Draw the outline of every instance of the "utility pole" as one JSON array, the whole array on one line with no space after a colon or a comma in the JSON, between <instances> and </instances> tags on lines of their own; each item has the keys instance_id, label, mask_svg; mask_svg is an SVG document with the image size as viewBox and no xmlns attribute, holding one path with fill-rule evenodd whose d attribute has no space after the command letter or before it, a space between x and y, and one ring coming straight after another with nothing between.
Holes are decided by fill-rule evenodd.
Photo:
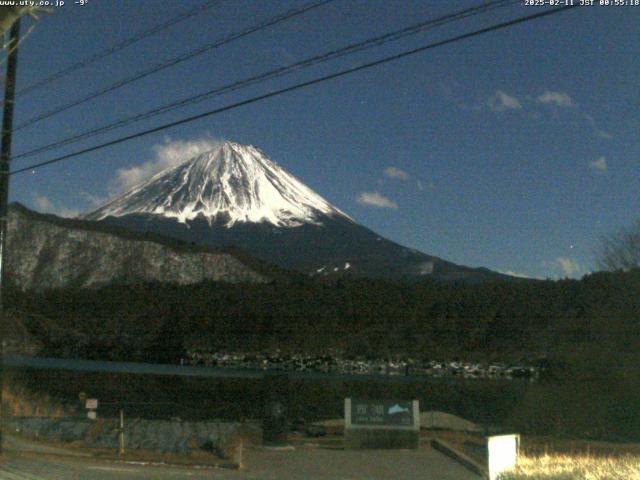
<instances>
[{"instance_id":1,"label":"utility pole","mask_svg":"<svg viewBox=\"0 0 640 480\"><path fill-rule=\"evenodd\" d=\"M4 383L4 356L5 326L6 322L2 291L4 286L5 268L8 205L9 181L13 119L18 49L20 26L20 17L13 24L10 31L10 39L8 45L8 56L5 83L4 105L0 149L0 350L0 452L2 451L3 433L3 414L2 407Z\"/></svg>"}]
</instances>

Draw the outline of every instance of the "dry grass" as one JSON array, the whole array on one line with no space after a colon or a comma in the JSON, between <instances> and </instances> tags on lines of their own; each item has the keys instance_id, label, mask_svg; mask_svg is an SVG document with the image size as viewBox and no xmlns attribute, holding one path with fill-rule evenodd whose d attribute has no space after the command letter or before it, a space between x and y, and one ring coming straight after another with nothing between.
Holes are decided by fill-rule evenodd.
<instances>
[{"instance_id":1,"label":"dry grass","mask_svg":"<svg viewBox=\"0 0 640 480\"><path fill-rule=\"evenodd\" d=\"M525 435L521 437L521 452L523 452L528 456L555 455L583 456L608 457L617 457L627 455L640 457L640 444L636 443L624 443L605 441L584 440L576 439Z\"/></svg>"},{"instance_id":2,"label":"dry grass","mask_svg":"<svg viewBox=\"0 0 640 480\"><path fill-rule=\"evenodd\" d=\"M552 455L530 456L521 455L518 460L518 465L515 471L502 474L499 480L640 480L640 457L630 455L601 457L581 455L550 454Z\"/></svg>"},{"instance_id":3,"label":"dry grass","mask_svg":"<svg viewBox=\"0 0 640 480\"><path fill-rule=\"evenodd\" d=\"M5 411L5 415L12 416L41 417L51 417L60 418L69 415L73 410L46 394L35 394L22 387L5 382L2 392L2 401Z\"/></svg>"}]
</instances>

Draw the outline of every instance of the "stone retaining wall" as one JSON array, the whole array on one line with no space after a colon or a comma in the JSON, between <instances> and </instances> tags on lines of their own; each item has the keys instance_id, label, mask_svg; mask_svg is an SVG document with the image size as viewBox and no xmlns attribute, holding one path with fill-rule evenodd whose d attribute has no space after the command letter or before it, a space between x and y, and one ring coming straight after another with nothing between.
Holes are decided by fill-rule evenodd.
<instances>
[{"instance_id":1,"label":"stone retaining wall","mask_svg":"<svg viewBox=\"0 0 640 480\"><path fill-rule=\"evenodd\" d=\"M125 419L125 445L127 449L140 449L185 454L195 450L205 450L219 453L224 452L226 445L240 434L240 424L214 421L195 422L172 420ZM96 420L65 418L21 417L11 417L6 420L6 427L9 432L34 438L63 443L80 442L89 448L118 449L119 443L117 419L100 419Z\"/></svg>"}]
</instances>

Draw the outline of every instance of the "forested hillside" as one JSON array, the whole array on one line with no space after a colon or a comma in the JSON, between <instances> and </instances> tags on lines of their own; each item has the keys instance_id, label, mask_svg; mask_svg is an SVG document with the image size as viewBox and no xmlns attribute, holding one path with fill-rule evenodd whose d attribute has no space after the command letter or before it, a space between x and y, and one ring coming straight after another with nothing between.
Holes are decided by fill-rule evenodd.
<instances>
[{"instance_id":1,"label":"forested hillside","mask_svg":"<svg viewBox=\"0 0 640 480\"><path fill-rule=\"evenodd\" d=\"M253 351L272 348L320 352L335 348L352 355L377 356L399 354L425 358L461 357L498 359L502 358L556 356L586 348L626 351L639 347L640 291L640 269L630 272L592 274L580 280L509 282L499 282L476 285L429 282L410 285L371 280L345 279L332 283L297 277L256 285L216 283L210 282L187 286L156 284L105 287L100 289L69 289L35 293L8 292L7 300L13 309L31 314L23 319L29 332L44 345L44 355L122 360L173 361L189 348Z\"/></svg>"}]
</instances>

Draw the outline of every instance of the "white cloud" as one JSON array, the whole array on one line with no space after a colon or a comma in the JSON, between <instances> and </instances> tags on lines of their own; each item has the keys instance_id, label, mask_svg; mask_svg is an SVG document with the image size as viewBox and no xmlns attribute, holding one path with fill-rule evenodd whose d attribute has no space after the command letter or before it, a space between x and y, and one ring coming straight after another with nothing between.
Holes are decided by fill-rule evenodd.
<instances>
[{"instance_id":1,"label":"white cloud","mask_svg":"<svg viewBox=\"0 0 640 480\"><path fill-rule=\"evenodd\" d=\"M100 206L105 203L108 199L106 196L94 195L87 192L82 192L81 191L80 196L90 204L95 207Z\"/></svg>"},{"instance_id":2,"label":"white cloud","mask_svg":"<svg viewBox=\"0 0 640 480\"><path fill-rule=\"evenodd\" d=\"M517 110L522 109L522 105L520 101L515 97L508 94L501 90L497 90L496 93L487 100L487 106L492 110L496 112L500 112L508 110Z\"/></svg>"},{"instance_id":3,"label":"white cloud","mask_svg":"<svg viewBox=\"0 0 640 480\"><path fill-rule=\"evenodd\" d=\"M610 140L614 137L609 132L605 132L604 130L597 129L599 130L596 130L596 135L601 138L603 138L606 140Z\"/></svg>"},{"instance_id":4,"label":"white cloud","mask_svg":"<svg viewBox=\"0 0 640 480\"><path fill-rule=\"evenodd\" d=\"M398 168L394 167L389 167L384 170L384 173L387 177L404 181L409 179L409 175L404 171Z\"/></svg>"},{"instance_id":5,"label":"white cloud","mask_svg":"<svg viewBox=\"0 0 640 480\"><path fill-rule=\"evenodd\" d=\"M599 137L607 140L611 140L614 136L612 134L603 130L599 128L595 120L591 115L582 112L582 117L589 123L592 128L593 132Z\"/></svg>"},{"instance_id":6,"label":"white cloud","mask_svg":"<svg viewBox=\"0 0 640 480\"><path fill-rule=\"evenodd\" d=\"M359 204L364 205L371 206L379 208L384 208L397 209L398 207L397 203L390 199L384 196L377 192L361 192L356 199Z\"/></svg>"},{"instance_id":7,"label":"white cloud","mask_svg":"<svg viewBox=\"0 0 640 480\"><path fill-rule=\"evenodd\" d=\"M568 258L562 257L557 257L556 261L562 271L566 276L570 276L577 273L581 271L580 265L575 261Z\"/></svg>"},{"instance_id":8,"label":"white cloud","mask_svg":"<svg viewBox=\"0 0 640 480\"><path fill-rule=\"evenodd\" d=\"M80 212L76 209L72 209L56 205L46 196L42 195L34 194L33 197L34 208L42 213L48 213L63 217L69 218L76 217Z\"/></svg>"},{"instance_id":9,"label":"white cloud","mask_svg":"<svg viewBox=\"0 0 640 480\"><path fill-rule=\"evenodd\" d=\"M604 156L601 156L596 160L589 162L589 166L590 168L599 172L604 172L608 170L608 165Z\"/></svg>"},{"instance_id":10,"label":"white cloud","mask_svg":"<svg viewBox=\"0 0 640 480\"><path fill-rule=\"evenodd\" d=\"M116 173L115 177L111 182L109 187L110 193L115 194L126 191L150 178L161 171L178 165L200 154L213 149L221 143L221 140L205 137L205 138L193 140L172 140L167 138L164 142L153 147L154 153L154 158L141 164L126 168L119 169Z\"/></svg>"},{"instance_id":11,"label":"white cloud","mask_svg":"<svg viewBox=\"0 0 640 480\"><path fill-rule=\"evenodd\" d=\"M552 269L562 277L569 277L576 276L584 271L583 267L576 261L566 257L558 257L552 261L543 261L542 263L544 267Z\"/></svg>"},{"instance_id":12,"label":"white cloud","mask_svg":"<svg viewBox=\"0 0 640 480\"><path fill-rule=\"evenodd\" d=\"M489 97L483 104L476 105L471 109L476 110L480 110L487 107L495 112L503 112L509 110L521 110L525 108L530 111L526 112L531 118L538 119L542 118L540 112L532 111L530 107L534 104L539 104L554 105L558 107L567 109L571 108L575 115L585 119L596 137L607 140L611 140L614 136L609 132L600 128L594 117L586 113L576 104L569 94L565 92L545 90L543 93L536 97L526 95L519 98L509 94L502 90L496 90L495 94Z\"/></svg>"},{"instance_id":13,"label":"white cloud","mask_svg":"<svg viewBox=\"0 0 640 480\"><path fill-rule=\"evenodd\" d=\"M521 278L525 278L529 279L534 278L529 275L523 273L515 272L511 270L505 270L507 271L500 270L496 270L500 273L511 276Z\"/></svg>"},{"instance_id":14,"label":"white cloud","mask_svg":"<svg viewBox=\"0 0 640 480\"><path fill-rule=\"evenodd\" d=\"M608 140L611 140L613 137L613 135L603 130L598 129L597 131L596 129L596 135L601 138Z\"/></svg>"},{"instance_id":15,"label":"white cloud","mask_svg":"<svg viewBox=\"0 0 640 480\"><path fill-rule=\"evenodd\" d=\"M566 108L575 106L571 98L567 93L563 92L553 92L548 90L544 92L544 93L537 97L537 102L545 104L555 104L556 106Z\"/></svg>"},{"instance_id":16,"label":"white cloud","mask_svg":"<svg viewBox=\"0 0 640 480\"><path fill-rule=\"evenodd\" d=\"M435 184L431 181L417 180L416 183L418 190L422 191L435 189Z\"/></svg>"}]
</instances>

